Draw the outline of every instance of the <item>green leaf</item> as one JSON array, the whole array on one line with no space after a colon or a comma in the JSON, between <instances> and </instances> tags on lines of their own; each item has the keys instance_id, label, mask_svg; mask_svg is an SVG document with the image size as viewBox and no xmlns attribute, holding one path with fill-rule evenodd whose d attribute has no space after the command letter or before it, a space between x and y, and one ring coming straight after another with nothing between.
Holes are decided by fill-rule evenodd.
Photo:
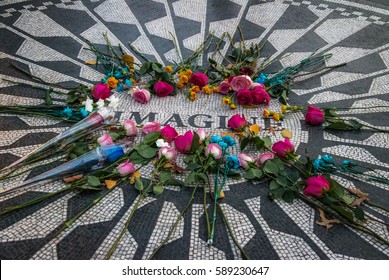
<instances>
[{"instance_id":1,"label":"green leaf","mask_svg":"<svg viewBox=\"0 0 389 280\"><path fill-rule=\"evenodd\" d=\"M152 63L152 70L153 70L157 73L162 73L162 69L155 63Z\"/></svg>"},{"instance_id":2,"label":"green leaf","mask_svg":"<svg viewBox=\"0 0 389 280\"><path fill-rule=\"evenodd\" d=\"M186 185L189 185L193 183L194 181L195 183L196 177L196 173L195 171L191 171L188 175L184 182L185 182Z\"/></svg>"},{"instance_id":3,"label":"green leaf","mask_svg":"<svg viewBox=\"0 0 389 280\"><path fill-rule=\"evenodd\" d=\"M285 89L284 89L279 97L279 99L278 99L280 103L286 105L288 103L288 99L287 95L288 91Z\"/></svg>"},{"instance_id":4,"label":"green leaf","mask_svg":"<svg viewBox=\"0 0 389 280\"><path fill-rule=\"evenodd\" d=\"M144 145L148 145L155 144L156 141L160 138L161 138L161 133L159 132L152 132L150 133L145 135L142 142Z\"/></svg>"},{"instance_id":5,"label":"green leaf","mask_svg":"<svg viewBox=\"0 0 389 280\"><path fill-rule=\"evenodd\" d=\"M153 191L155 195L160 195L164 190L164 188L163 187L159 185L155 185L153 188Z\"/></svg>"},{"instance_id":6,"label":"green leaf","mask_svg":"<svg viewBox=\"0 0 389 280\"><path fill-rule=\"evenodd\" d=\"M193 132L193 138L190 151L193 153L195 153L199 146L200 146L199 139L200 139L198 134L195 132Z\"/></svg>"},{"instance_id":7,"label":"green leaf","mask_svg":"<svg viewBox=\"0 0 389 280\"><path fill-rule=\"evenodd\" d=\"M295 196L293 191L287 190L283 193L282 198L283 200L288 203L293 203Z\"/></svg>"},{"instance_id":8,"label":"green leaf","mask_svg":"<svg viewBox=\"0 0 389 280\"><path fill-rule=\"evenodd\" d=\"M284 163L280 158L276 157L275 158L271 160L277 165L280 170L284 170L285 168L285 167Z\"/></svg>"},{"instance_id":9,"label":"green leaf","mask_svg":"<svg viewBox=\"0 0 389 280\"><path fill-rule=\"evenodd\" d=\"M264 142L260 137L256 136L254 139L255 146L257 150L259 150L264 146Z\"/></svg>"},{"instance_id":10,"label":"green leaf","mask_svg":"<svg viewBox=\"0 0 389 280\"><path fill-rule=\"evenodd\" d=\"M89 186L96 187L101 185L100 181L97 177L93 176L87 176L87 182Z\"/></svg>"},{"instance_id":11,"label":"green leaf","mask_svg":"<svg viewBox=\"0 0 389 280\"><path fill-rule=\"evenodd\" d=\"M96 190L100 190L104 189L100 186L94 186L86 185L82 185L80 186L76 186L77 189L89 190L93 190L98 191Z\"/></svg>"},{"instance_id":12,"label":"green leaf","mask_svg":"<svg viewBox=\"0 0 389 280\"><path fill-rule=\"evenodd\" d=\"M159 178L160 182L164 182L167 181L172 178L171 173L170 171L162 171L161 173L160 171Z\"/></svg>"},{"instance_id":13,"label":"green leaf","mask_svg":"<svg viewBox=\"0 0 389 280\"><path fill-rule=\"evenodd\" d=\"M327 178L330 184L330 191L328 191L328 195L329 194L335 198L340 199L342 199L345 194L345 192L343 186L338 183L334 180L330 178Z\"/></svg>"},{"instance_id":14,"label":"green leaf","mask_svg":"<svg viewBox=\"0 0 389 280\"><path fill-rule=\"evenodd\" d=\"M364 212L362 208L358 206L359 207L357 207L353 210L355 217L359 220L364 220L365 216Z\"/></svg>"},{"instance_id":15,"label":"green leaf","mask_svg":"<svg viewBox=\"0 0 389 280\"><path fill-rule=\"evenodd\" d=\"M207 174L201 173L196 173L196 176L198 179L203 181L206 182L208 181L208 179L206 175Z\"/></svg>"},{"instance_id":16,"label":"green leaf","mask_svg":"<svg viewBox=\"0 0 389 280\"><path fill-rule=\"evenodd\" d=\"M271 190L273 190L281 188L281 186L276 180L272 180L270 183L269 188Z\"/></svg>"},{"instance_id":17,"label":"green leaf","mask_svg":"<svg viewBox=\"0 0 389 280\"><path fill-rule=\"evenodd\" d=\"M253 169L254 168L249 168L243 175L243 178L247 180L251 180L257 177L255 175Z\"/></svg>"},{"instance_id":18,"label":"green leaf","mask_svg":"<svg viewBox=\"0 0 389 280\"><path fill-rule=\"evenodd\" d=\"M202 166L196 163L192 163L194 162L188 164L186 169L191 171L193 170L197 170L202 168Z\"/></svg>"},{"instance_id":19,"label":"green leaf","mask_svg":"<svg viewBox=\"0 0 389 280\"><path fill-rule=\"evenodd\" d=\"M111 135L112 140L114 140L114 141L118 139L120 136L120 134L115 132L109 132L110 137Z\"/></svg>"},{"instance_id":20,"label":"green leaf","mask_svg":"<svg viewBox=\"0 0 389 280\"><path fill-rule=\"evenodd\" d=\"M130 157L131 162L135 164L142 164L147 162L149 160L147 159L146 159L140 155L137 151L133 150L130 154L129 159Z\"/></svg>"},{"instance_id":21,"label":"green leaf","mask_svg":"<svg viewBox=\"0 0 389 280\"><path fill-rule=\"evenodd\" d=\"M333 206L331 207L342 216L350 221L353 221L353 213L345 209L341 206Z\"/></svg>"},{"instance_id":22,"label":"green leaf","mask_svg":"<svg viewBox=\"0 0 389 280\"><path fill-rule=\"evenodd\" d=\"M264 146L268 148L270 148L272 144L271 139L269 136L266 136L262 138L263 142L264 142Z\"/></svg>"},{"instance_id":23,"label":"green leaf","mask_svg":"<svg viewBox=\"0 0 389 280\"><path fill-rule=\"evenodd\" d=\"M139 154L141 156L146 159L151 159L155 157L158 151L158 149L150 147L151 146L145 145L141 145L137 147L136 150Z\"/></svg>"},{"instance_id":24,"label":"green leaf","mask_svg":"<svg viewBox=\"0 0 389 280\"><path fill-rule=\"evenodd\" d=\"M71 104L75 103L75 101L77 101L79 97L74 94L68 94L66 101L66 103L70 105Z\"/></svg>"},{"instance_id":25,"label":"green leaf","mask_svg":"<svg viewBox=\"0 0 389 280\"><path fill-rule=\"evenodd\" d=\"M247 146L251 139L247 137L243 139L240 144L240 151L243 151L246 146Z\"/></svg>"},{"instance_id":26,"label":"green leaf","mask_svg":"<svg viewBox=\"0 0 389 280\"><path fill-rule=\"evenodd\" d=\"M263 169L265 173L272 174L276 176L278 176L280 170L276 163L273 162L273 160L267 160L265 163L264 167Z\"/></svg>"},{"instance_id":27,"label":"green leaf","mask_svg":"<svg viewBox=\"0 0 389 280\"><path fill-rule=\"evenodd\" d=\"M218 63L216 61L210 58L208 60L211 65L213 65L211 64L215 65Z\"/></svg>"},{"instance_id":28,"label":"green leaf","mask_svg":"<svg viewBox=\"0 0 389 280\"><path fill-rule=\"evenodd\" d=\"M348 124L341 121L337 121L330 124L325 127L326 129L341 130L346 131L352 130L356 129L352 126Z\"/></svg>"},{"instance_id":29,"label":"green leaf","mask_svg":"<svg viewBox=\"0 0 389 280\"><path fill-rule=\"evenodd\" d=\"M188 164L188 163L192 162L195 156L196 155L188 155L184 158L184 162Z\"/></svg>"},{"instance_id":30,"label":"green leaf","mask_svg":"<svg viewBox=\"0 0 389 280\"><path fill-rule=\"evenodd\" d=\"M282 198L283 194L284 194L285 190L284 188L277 188L279 189L274 189L269 191L268 194L269 197L273 199L280 198Z\"/></svg>"},{"instance_id":31,"label":"green leaf","mask_svg":"<svg viewBox=\"0 0 389 280\"><path fill-rule=\"evenodd\" d=\"M142 180L138 179L135 179L135 186L134 184L135 189L140 190L138 191L142 191L144 187L143 184Z\"/></svg>"},{"instance_id":32,"label":"green leaf","mask_svg":"<svg viewBox=\"0 0 389 280\"><path fill-rule=\"evenodd\" d=\"M237 180L241 178L242 176L238 173L234 171L230 170L229 169L227 176L232 179Z\"/></svg>"},{"instance_id":33,"label":"green leaf","mask_svg":"<svg viewBox=\"0 0 389 280\"><path fill-rule=\"evenodd\" d=\"M255 177L259 179L260 179L262 178L264 174L262 170L260 169L255 168L251 168L253 171Z\"/></svg>"},{"instance_id":34,"label":"green leaf","mask_svg":"<svg viewBox=\"0 0 389 280\"><path fill-rule=\"evenodd\" d=\"M183 186L185 185L184 181L174 178L170 178L170 179L164 182L164 185L179 186Z\"/></svg>"},{"instance_id":35,"label":"green leaf","mask_svg":"<svg viewBox=\"0 0 389 280\"><path fill-rule=\"evenodd\" d=\"M350 119L346 121L350 124L350 125L354 127L354 129L358 130L364 126L361 124L361 123L354 119Z\"/></svg>"},{"instance_id":36,"label":"green leaf","mask_svg":"<svg viewBox=\"0 0 389 280\"><path fill-rule=\"evenodd\" d=\"M140 67L139 74L141 76L142 76L148 72L150 67L150 62L146 62Z\"/></svg>"},{"instance_id":37,"label":"green leaf","mask_svg":"<svg viewBox=\"0 0 389 280\"><path fill-rule=\"evenodd\" d=\"M337 116L336 111L332 109L326 108L325 110L324 108L324 113L325 117L335 117Z\"/></svg>"},{"instance_id":38,"label":"green leaf","mask_svg":"<svg viewBox=\"0 0 389 280\"><path fill-rule=\"evenodd\" d=\"M45 96L44 97L46 105L52 105L53 103L51 96L51 94L53 91L54 90L50 87L45 93Z\"/></svg>"},{"instance_id":39,"label":"green leaf","mask_svg":"<svg viewBox=\"0 0 389 280\"><path fill-rule=\"evenodd\" d=\"M276 180L279 185L280 183L280 185L285 187L286 186L288 185L288 182L286 177L282 176L278 176Z\"/></svg>"},{"instance_id":40,"label":"green leaf","mask_svg":"<svg viewBox=\"0 0 389 280\"><path fill-rule=\"evenodd\" d=\"M342 198L342 199L346 204L351 205L355 200L354 198L344 195Z\"/></svg>"}]
</instances>

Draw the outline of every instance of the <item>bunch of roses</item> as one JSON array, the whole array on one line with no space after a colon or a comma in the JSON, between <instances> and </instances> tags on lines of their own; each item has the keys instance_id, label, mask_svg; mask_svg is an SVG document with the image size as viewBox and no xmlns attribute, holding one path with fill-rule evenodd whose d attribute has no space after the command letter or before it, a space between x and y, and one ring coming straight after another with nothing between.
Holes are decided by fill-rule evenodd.
<instances>
[{"instance_id":1,"label":"bunch of roses","mask_svg":"<svg viewBox=\"0 0 389 280\"><path fill-rule=\"evenodd\" d=\"M228 81L223 81L219 86L219 92L226 95L230 93L231 91L236 93L236 102L241 105L258 105L263 104L268 105L270 102L270 95L265 89L264 85L259 83L254 83L249 76L245 75L238 76L233 76L228 79ZM222 100L223 103L230 106L232 109L236 108L230 97L224 97Z\"/></svg>"}]
</instances>

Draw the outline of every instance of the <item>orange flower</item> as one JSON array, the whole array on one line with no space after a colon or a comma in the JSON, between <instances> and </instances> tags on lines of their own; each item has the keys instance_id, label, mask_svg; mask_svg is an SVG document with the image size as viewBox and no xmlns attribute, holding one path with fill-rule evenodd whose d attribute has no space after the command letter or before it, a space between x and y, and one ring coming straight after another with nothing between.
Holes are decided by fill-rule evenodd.
<instances>
[{"instance_id":1,"label":"orange flower","mask_svg":"<svg viewBox=\"0 0 389 280\"><path fill-rule=\"evenodd\" d=\"M236 104L232 103L231 105L230 103L230 109L236 109Z\"/></svg>"},{"instance_id":2,"label":"orange flower","mask_svg":"<svg viewBox=\"0 0 389 280\"><path fill-rule=\"evenodd\" d=\"M193 70L189 69L185 71L186 75L191 76L192 75L192 71Z\"/></svg>"},{"instance_id":3,"label":"orange flower","mask_svg":"<svg viewBox=\"0 0 389 280\"><path fill-rule=\"evenodd\" d=\"M280 115L276 112L274 112L273 115L273 119L276 121L280 121Z\"/></svg>"},{"instance_id":4,"label":"orange flower","mask_svg":"<svg viewBox=\"0 0 389 280\"><path fill-rule=\"evenodd\" d=\"M263 117L267 118L268 117L272 114L271 113L268 109L265 109L263 113Z\"/></svg>"},{"instance_id":5,"label":"orange flower","mask_svg":"<svg viewBox=\"0 0 389 280\"><path fill-rule=\"evenodd\" d=\"M178 88L183 88L185 85L181 82L179 82L176 84Z\"/></svg>"},{"instance_id":6,"label":"orange flower","mask_svg":"<svg viewBox=\"0 0 389 280\"><path fill-rule=\"evenodd\" d=\"M185 75L181 75L183 76L180 76L179 81L184 84L187 84L189 81L189 77Z\"/></svg>"},{"instance_id":7,"label":"orange flower","mask_svg":"<svg viewBox=\"0 0 389 280\"><path fill-rule=\"evenodd\" d=\"M165 69L168 73L171 73L173 70L172 66L166 66Z\"/></svg>"},{"instance_id":8,"label":"orange flower","mask_svg":"<svg viewBox=\"0 0 389 280\"><path fill-rule=\"evenodd\" d=\"M206 85L208 86L204 86L202 89L202 90L205 94L209 94L208 95L212 93L210 86Z\"/></svg>"},{"instance_id":9,"label":"orange flower","mask_svg":"<svg viewBox=\"0 0 389 280\"><path fill-rule=\"evenodd\" d=\"M113 88L113 89L117 87L118 80L116 78L112 77L108 78L108 79L106 83L108 86L108 87Z\"/></svg>"},{"instance_id":10,"label":"orange flower","mask_svg":"<svg viewBox=\"0 0 389 280\"><path fill-rule=\"evenodd\" d=\"M226 105L230 105L231 103L231 99L228 97L223 97L222 99L222 103Z\"/></svg>"},{"instance_id":11,"label":"orange flower","mask_svg":"<svg viewBox=\"0 0 389 280\"><path fill-rule=\"evenodd\" d=\"M249 127L249 131L255 134L255 135L259 133L260 131L260 126L258 124L254 124Z\"/></svg>"},{"instance_id":12,"label":"orange flower","mask_svg":"<svg viewBox=\"0 0 389 280\"><path fill-rule=\"evenodd\" d=\"M134 69L130 69L129 72L133 74L135 73L135 70Z\"/></svg>"},{"instance_id":13,"label":"orange flower","mask_svg":"<svg viewBox=\"0 0 389 280\"><path fill-rule=\"evenodd\" d=\"M219 93L219 87L215 86L214 87L213 85L212 90L214 93Z\"/></svg>"},{"instance_id":14,"label":"orange flower","mask_svg":"<svg viewBox=\"0 0 389 280\"><path fill-rule=\"evenodd\" d=\"M190 92L191 91L198 93L200 90L199 86L193 86L190 88Z\"/></svg>"},{"instance_id":15,"label":"orange flower","mask_svg":"<svg viewBox=\"0 0 389 280\"><path fill-rule=\"evenodd\" d=\"M195 100L197 97L197 93L193 91L190 91L189 99L191 100Z\"/></svg>"}]
</instances>

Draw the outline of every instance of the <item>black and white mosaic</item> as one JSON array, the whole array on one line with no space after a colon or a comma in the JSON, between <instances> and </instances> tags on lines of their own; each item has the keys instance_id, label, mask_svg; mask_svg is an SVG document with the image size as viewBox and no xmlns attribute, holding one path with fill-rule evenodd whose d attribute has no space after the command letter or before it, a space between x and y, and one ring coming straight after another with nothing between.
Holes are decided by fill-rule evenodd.
<instances>
[{"instance_id":1,"label":"black and white mosaic","mask_svg":"<svg viewBox=\"0 0 389 280\"><path fill-rule=\"evenodd\" d=\"M127 53L132 53L128 44L132 44L145 56L166 65L173 63L179 56L186 57L198 47L210 31L218 38L228 31L235 39L239 38L238 26L242 29L246 42L264 42L263 57L281 58L280 62L272 64L267 70L271 72L296 63L313 52L334 54L326 63L330 65L347 62L346 66L318 75L303 76L294 85L290 100L295 105L310 104L323 107L353 107L357 109L339 112L346 117L352 115L363 123L389 130L389 110L369 106L389 105L389 4L352 0L148 0L87 0L83 1L61 0L2 0L0 6L0 104L42 104L43 91L30 87L36 82L10 66L14 64L49 82L65 85L85 84L90 86L104 76L93 67L84 62L95 57L85 49L87 39L102 47L106 44L102 33L106 32L113 45L121 44ZM222 206L238 241L252 259L389 259L389 248L368 236L343 225L336 225L328 230L316 224L319 217L317 210L299 200L293 204L268 200L266 183L261 182L251 183L243 181L228 181ZM137 200L137 194L129 184L124 184L119 188L111 191L95 206L89 209L89 204L103 193L85 192L65 192L37 205L0 216L0 259L104 259L123 227ZM306 126L303 113L295 113L280 123L261 119L258 110L239 108L235 111L228 111L215 96L202 96L193 103L182 96L154 99L147 106L136 103L126 93L118 93L121 103L117 114L121 121L129 117L142 121L157 120L163 124L172 123L181 133L191 128L204 127L216 134L224 131L228 117L236 113L244 113L247 118L263 126L271 124L289 128L294 134L292 141L302 155L306 150L313 156L327 152L337 160L348 158L364 164L387 177L389 173L389 135L366 129L359 133L324 131L319 127ZM191 196L193 188L168 187L159 197L149 197L141 203L112 258L117 259L147 259L162 241ZM241 259L240 254L219 215L214 246L208 248L203 213L202 190L198 190L192 205L165 246L155 255L155 259ZM67 128L68 124L43 118L2 114L0 118L0 168L14 161ZM0 198L0 209L60 190L66 185L58 180ZM353 177L340 175L336 178L347 187L358 187L367 192L375 203L389 207L389 187L384 184L361 181ZM0 189L6 189L16 182L34 176L30 171L21 176L1 182ZM387 213L366 207L366 212L385 223L389 222ZM371 221L369 225L389 240L388 226ZM79 212L84 212L70 227L64 227L64 223L77 216ZM61 103L66 98L61 93L54 93L54 102ZM3 80L10 78L26 85L19 85ZM222 44L222 54L228 53L228 44ZM273 100L270 108L275 110L280 106ZM213 53L204 53L203 62ZM273 136L274 141L281 136Z\"/></svg>"}]
</instances>

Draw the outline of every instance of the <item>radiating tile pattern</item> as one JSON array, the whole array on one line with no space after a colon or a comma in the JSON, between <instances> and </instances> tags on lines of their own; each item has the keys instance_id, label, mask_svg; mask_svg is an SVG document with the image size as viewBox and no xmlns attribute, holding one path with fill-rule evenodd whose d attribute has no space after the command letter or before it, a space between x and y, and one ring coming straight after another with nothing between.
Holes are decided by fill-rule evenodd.
<instances>
[{"instance_id":1,"label":"radiating tile pattern","mask_svg":"<svg viewBox=\"0 0 389 280\"><path fill-rule=\"evenodd\" d=\"M238 25L247 43L265 42L259 63L267 57L281 60L268 67L268 73L293 65L313 53L333 53L326 66L347 62L347 66L298 77L288 100L294 105L344 108L338 114L383 129L388 129L389 104L389 7L358 0L193 0L155 0L151 1L129 0L88 0L84 1L62 0L5 0L0 2L0 37L5 38L0 45L0 104L43 104L44 91L33 87L39 82L14 69L12 63L49 83L71 86L78 84L92 85L105 76L92 65L86 65L85 61L95 57L87 48L86 40L90 40L105 51L104 31L113 45L121 44L125 52L132 54L129 42L149 59L168 65L194 52L209 32L214 32L214 41L219 40L228 31L235 40L239 39ZM337 225L328 230L316 224L319 219L319 212L301 200L291 204L269 200L266 195L266 183L228 180L221 208L231 226L231 233L222 222L222 217L218 213L214 245L209 248L201 190L197 190L194 202L183 216L168 242L154 257L160 259L242 259L239 250L233 241L233 236L252 259L389 259L389 247L349 227ZM137 192L127 183L110 192L88 193L77 191L61 192L43 203L2 215L0 222L0 258L5 259L104 259L120 234L137 201ZM388 150L389 136L364 127L360 132L329 131L306 125L302 112L290 114L281 123L261 118L263 107L256 109L238 108L235 112L223 107L218 96L202 96L190 103L182 93L173 98L153 98L147 106L137 103L126 93L115 93L121 99L117 115L120 122L129 117L139 123L156 120L164 125L170 123L181 133L204 126L211 134L219 134L227 129L227 119L236 112L262 127L287 128L293 132L292 141L300 154L313 157L327 152L339 163L346 157L388 178L389 174ZM194 186L183 187L167 186L161 196L150 196L141 202L111 258L116 259L147 259L166 237L191 195ZM33 150L68 127L64 122L37 117L2 114L0 118L0 168ZM389 208L389 187L383 183L363 180L357 175L338 173L333 176L348 188L358 188L369 194L373 203ZM41 184L0 198L0 211L10 206L47 194L58 192L66 186L62 181ZM0 182L0 189L7 189L17 182L35 175L25 167L20 171L27 171L17 177ZM371 205L364 209L378 221L389 222L388 213ZM376 221L365 224L388 238L388 227ZM63 88L52 94L54 104L62 104L66 97ZM226 37L221 45L221 54L226 55L231 49ZM210 48L199 63L204 66L215 50ZM269 110L280 111L280 103L272 100ZM275 141L282 139L278 131L274 136L262 130L262 135L268 135ZM154 168L149 165L142 169L145 177ZM94 207L88 208L100 195L106 195ZM214 206L209 199L207 209L209 215ZM53 164L56 159L46 159L42 163ZM238 154L238 147L234 147L229 153ZM78 216L69 227L64 225ZM223 56L217 55L214 59L221 61ZM180 157L177 164L185 165ZM15 84L5 80L12 80L22 85Z\"/></svg>"}]
</instances>

